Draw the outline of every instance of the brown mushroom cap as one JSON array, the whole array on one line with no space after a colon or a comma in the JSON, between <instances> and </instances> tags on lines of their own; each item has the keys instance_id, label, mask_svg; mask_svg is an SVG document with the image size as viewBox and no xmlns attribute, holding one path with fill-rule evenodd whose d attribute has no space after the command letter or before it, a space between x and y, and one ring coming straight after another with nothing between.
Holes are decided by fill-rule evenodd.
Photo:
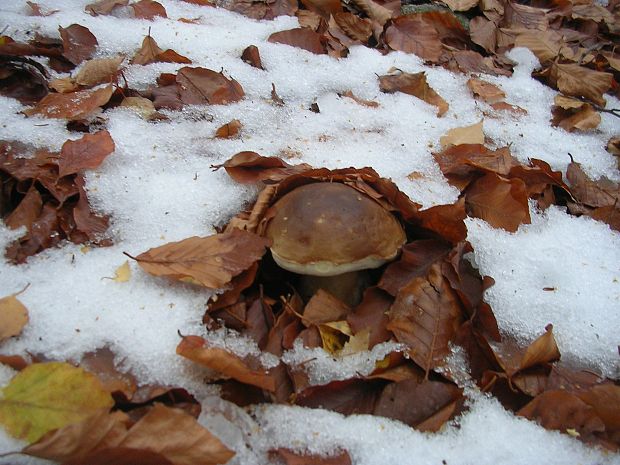
<instances>
[{"instance_id":1,"label":"brown mushroom cap","mask_svg":"<svg viewBox=\"0 0 620 465\"><path fill-rule=\"evenodd\" d=\"M353 188L341 183L320 182L301 186L286 194L273 205L274 215L267 226L265 235L272 240L271 252L276 263L283 268L296 273L319 276L331 276L362 269L376 268L396 257L406 240L404 230L396 218L371 198Z\"/></svg>"}]
</instances>

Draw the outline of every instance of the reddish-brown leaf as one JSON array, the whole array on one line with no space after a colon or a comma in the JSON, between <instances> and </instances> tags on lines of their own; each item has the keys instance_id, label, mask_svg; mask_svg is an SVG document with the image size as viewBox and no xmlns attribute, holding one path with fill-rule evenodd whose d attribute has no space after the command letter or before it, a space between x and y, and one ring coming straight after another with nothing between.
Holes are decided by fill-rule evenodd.
<instances>
[{"instance_id":1,"label":"reddish-brown leaf","mask_svg":"<svg viewBox=\"0 0 620 465\"><path fill-rule=\"evenodd\" d=\"M264 70L261 60L259 50L256 46L250 45L242 51L241 59L245 62L254 67L259 69Z\"/></svg>"},{"instance_id":2,"label":"reddish-brown leaf","mask_svg":"<svg viewBox=\"0 0 620 465\"><path fill-rule=\"evenodd\" d=\"M374 380L365 381L356 379L342 381L334 381L324 385L310 387L297 394L295 400L295 404L312 408L322 408L340 413L345 415L356 414L372 414L376 401L381 392L385 383L380 381Z\"/></svg>"},{"instance_id":3,"label":"reddish-brown leaf","mask_svg":"<svg viewBox=\"0 0 620 465\"><path fill-rule=\"evenodd\" d=\"M437 116L440 117L446 113L449 107L448 103L428 85L425 72L411 73L401 72L397 74L379 76L380 86L381 91L388 93L401 92L414 96L438 108Z\"/></svg>"},{"instance_id":4,"label":"reddish-brown leaf","mask_svg":"<svg viewBox=\"0 0 620 465\"><path fill-rule=\"evenodd\" d=\"M477 78L470 78L467 82L467 86L472 92L475 98L491 104L503 101L505 97L505 93L497 86L481 79Z\"/></svg>"},{"instance_id":5,"label":"reddish-brown leaf","mask_svg":"<svg viewBox=\"0 0 620 465\"><path fill-rule=\"evenodd\" d=\"M371 287L365 290L361 303L347 316L347 320L354 334L364 331L370 331L369 338L369 349L380 343L388 341L391 337L391 333L387 329L388 320L387 313L393 302L393 298L378 287Z\"/></svg>"},{"instance_id":6,"label":"reddish-brown leaf","mask_svg":"<svg viewBox=\"0 0 620 465\"><path fill-rule=\"evenodd\" d=\"M340 452L336 455L328 456L326 457L314 454L299 454L284 448L279 448L271 451L271 455L275 455L287 465L351 465L352 463L351 459L347 451Z\"/></svg>"},{"instance_id":7,"label":"reddish-brown leaf","mask_svg":"<svg viewBox=\"0 0 620 465\"><path fill-rule=\"evenodd\" d=\"M408 345L408 353L415 362L426 371L427 377L429 371L441 365L446 357L450 352L449 343L454 337L462 321L462 312L457 296L442 275L438 264L434 264L430 268L428 275L424 278L418 277L413 279L405 287L401 288L389 312L389 320L388 329L392 331L398 340Z\"/></svg>"},{"instance_id":8,"label":"reddish-brown leaf","mask_svg":"<svg viewBox=\"0 0 620 465\"><path fill-rule=\"evenodd\" d=\"M192 63L190 59L177 53L173 50L170 49L164 50L160 48L155 40L148 34L143 40L141 47L131 60L132 63L137 64L144 65L157 62L166 62L187 64Z\"/></svg>"},{"instance_id":9,"label":"reddish-brown leaf","mask_svg":"<svg viewBox=\"0 0 620 465\"><path fill-rule=\"evenodd\" d=\"M105 158L115 150L114 142L107 130L103 130L93 134L86 134L80 139L74 141L68 140L63 144L58 162L60 177L79 172L86 169L95 169L102 163Z\"/></svg>"},{"instance_id":10,"label":"reddish-brown leaf","mask_svg":"<svg viewBox=\"0 0 620 465\"><path fill-rule=\"evenodd\" d=\"M207 367L227 377L233 378L243 383L252 385L273 392L276 390L275 378L272 375L269 370L264 369L257 360L253 360L249 358L244 359L221 348L209 346L208 342L202 338L197 336L185 336L177 347L176 352L180 355L193 361L199 364Z\"/></svg>"},{"instance_id":11,"label":"reddish-brown leaf","mask_svg":"<svg viewBox=\"0 0 620 465\"><path fill-rule=\"evenodd\" d=\"M437 30L428 22L418 15L407 15L394 18L385 31L385 41L391 49L415 54L424 60L435 62L439 61L442 50L442 44Z\"/></svg>"},{"instance_id":12,"label":"reddish-brown leaf","mask_svg":"<svg viewBox=\"0 0 620 465\"><path fill-rule=\"evenodd\" d=\"M30 231L34 222L40 216L43 204L41 195L33 184L19 204L4 221L7 226L12 229L16 229L20 227L25 226L28 231Z\"/></svg>"},{"instance_id":13,"label":"reddish-brown leaf","mask_svg":"<svg viewBox=\"0 0 620 465\"><path fill-rule=\"evenodd\" d=\"M123 373L118 370L114 363L115 355L109 348L105 347L84 354L80 360L79 365L82 368L96 375L101 381L103 388L111 393L117 392L121 392L127 399L131 399L137 388L136 380L134 376L129 373Z\"/></svg>"},{"instance_id":14,"label":"reddish-brown leaf","mask_svg":"<svg viewBox=\"0 0 620 465\"><path fill-rule=\"evenodd\" d=\"M304 308L302 320L305 326L317 325L328 322L339 321L347 318L347 316L352 310L340 300L322 289L319 289L310 299Z\"/></svg>"},{"instance_id":15,"label":"reddish-brown leaf","mask_svg":"<svg viewBox=\"0 0 620 465\"><path fill-rule=\"evenodd\" d=\"M470 215L484 220L494 227L504 229L510 232L515 232L522 223L530 223L527 189L524 182L519 179L507 179L490 172L471 184L466 191L466 207Z\"/></svg>"},{"instance_id":16,"label":"reddish-brown leaf","mask_svg":"<svg viewBox=\"0 0 620 465\"><path fill-rule=\"evenodd\" d=\"M163 5L153 0L139 0L139 1L130 5L133 8L135 17L141 19L153 20L157 17L167 18L166 10Z\"/></svg>"},{"instance_id":17,"label":"reddish-brown leaf","mask_svg":"<svg viewBox=\"0 0 620 465\"><path fill-rule=\"evenodd\" d=\"M455 203L450 205L439 205L418 212L418 218L420 221L420 226L425 229L430 230L436 233L445 240L454 244L458 243L466 239L467 235L467 229L464 222L466 216L464 199L462 198Z\"/></svg>"},{"instance_id":18,"label":"reddish-brown leaf","mask_svg":"<svg viewBox=\"0 0 620 465\"><path fill-rule=\"evenodd\" d=\"M325 43L325 38L320 34L308 28L296 28L289 30L281 31L274 33L269 36L268 41L274 43L280 43L304 49L315 54L327 54L327 49Z\"/></svg>"},{"instance_id":19,"label":"reddish-brown leaf","mask_svg":"<svg viewBox=\"0 0 620 465\"><path fill-rule=\"evenodd\" d=\"M570 185L571 192L576 199L581 203L593 207L601 207L612 206L620 201L620 187L616 184L604 178L597 181L592 181L583 170L580 163L572 162L568 165L566 175Z\"/></svg>"},{"instance_id":20,"label":"reddish-brown leaf","mask_svg":"<svg viewBox=\"0 0 620 465\"><path fill-rule=\"evenodd\" d=\"M365 43L368 41L372 34L372 25L369 20L348 12L338 12L333 15L333 19L337 25L346 35L352 39Z\"/></svg>"},{"instance_id":21,"label":"reddish-brown leaf","mask_svg":"<svg viewBox=\"0 0 620 465\"><path fill-rule=\"evenodd\" d=\"M102 15L107 15L111 13L115 8L121 6L125 6L128 4L128 0L101 0L85 6L85 11L93 16Z\"/></svg>"},{"instance_id":22,"label":"reddish-brown leaf","mask_svg":"<svg viewBox=\"0 0 620 465\"><path fill-rule=\"evenodd\" d=\"M573 394L562 390L551 390L542 393L516 413L521 416L536 421L546 428L562 431L574 430L583 438L587 439L598 433L605 431L605 424L597 414L595 409Z\"/></svg>"},{"instance_id":23,"label":"reddish-brown leaf","mask_svg":"<svg viewBox=\"0 0 620 465\"><path fill-rule=\"evenodd\" d=\"M78 24L73 24L66 28L59 27L60 36L62 37L64 51L63 56L76 66L83 61L91 58L96 50L98 42L95 36L91 33L89 29Z\"/></svg>"},{"instance_id":24,"label":"reddish-brown leaf","mask_svg":"<svg viewBox=\"0 0 620 465\"><path fill-rule=\"evenodd\" d=\"M49 118L55 118L73 120L83 119L107 103L112 96L113 92L112 86L110 85L105 87L94 90L87 90L63 94L51 93L42 99L32 108L27 109L22 112L28 116L38 115Z\"/></svg>"},{"instance_id":25,"label":"reddish-brown leaf","mask_svg":"<svg viewBox=\"0 0 620 465\"><path fill-rule=\"evenodd\" d=\"M556 88L561 92L566 95L579 98L584 98L600 106L604 107L606 102L602 95L612 87L613 75L610 73L593 70L575 63L562 64L558 63L554 63L541 75L547 78L549 84Z\"/></svg>"},{"instance_id":26,"label":"reddish-brown leaf","mask_svg":"<svg viewBox=\"0 0 620 465\"><path fill-rule=\"evenodd\" d=\"M224 167L229 176L237 182L242 183L254 183L267 180L277 181L296 173L302 172L311 169L310 165L305 164L295 165L290 165L278 157L264 157L255 152L245 151L234 155L222 165L216 165L212 168L218 169Z\"/></svg>"},{"instance_id":27,"label":"reddish-brown leaf","mask_svg":"<svg viewBox=\"0 0 620 465\"><path fill-rule=\"evenodd\" d=\"M27 258L47 248L55 246L62 238L58 233L59 224L58 221L58 210L48 203L43 205L40 216L33 223L26 235L16 241L6 249L6 257L18 264L25 262Z\"/></svg>"},{"instance_id":28,"label":"reddish-brown leaf","mask_svg":"<svg viewBox=\"0 0 620 465\"><path fill-rule=\"evenodd\" d=\"M179 95L183 103L188 104L226 104L235 102L242 99L245 94L240 84L233 79L226 78L223 74L204 68L195 68L185 67L180 69L176 77L176 81Z\"/></svg>"},{"instance_id":29,"label":"reddish-brown leaf","mask_svg":"<svg viewBox=\"0 0 620 465\"><path fill-rule=\"evenodd\" d=\"M241 122L237 119L234 119L229 122L223 125L217 129L214 138L232 138L236 136L239 132L242 126Z\"/></svg>"},{"instance_id":30,"label":"reddish-brown leaf","mask_svg":"<svg viewBox=\"0 0 620 465\"><path fill-rule=\"evenodd\" d=\"M41 16L43 17L50 16L59 11L60 10L56 10L42 9L38 4L31 1L27 1L28 6L31 8L33 17L34 16Z\"/></svg>"},{"instance_id":31,"label":"reddish-brown leaf","mask_svg":"<svg viewBox=\"0 0 620 465\"><path fill-rule=\"evenodd\" d=\"M70 239L78 243L87 240L97 243L101 240L109 225L108 217L99 215L93 212L90 207L84 185L84 179L82 175L78 175L74 181L79 191L79 199L77 204L73 210L73 218L75 222L75 229L85 235L87 239L78 238L71 235Z\"/></svg>"},{"instance_id":32,"label":"reddish-brown leaf","mask_svg":"<svg viewBox=\"0 0 620 465\"><path fill-rule=\"evenodd\" d=\"M158 276L164 276L174 279L200 284L206 287L217 289L226 286L231 280L235 276L246 270L261 258L270 242L269 240L249 232L235 229L229 232L205 237L193 237L177 242L169 243L141 254L135 258L142 268L149 273Z\"/></svg>"},{"instance_id":33,"label":"reddish-brown leaf","mask_svg":"<svg viewBox=\"0 0 620 465\"><path fill-rule=\"evenodd\" d=\"M462 398L462 390L452 384L438 381L409 379L390 384L384 389L376 404L373 414L398 420L413 427L417 427L421 424L425 425L424 431L438 431L455 411L456 401ZM451 407L448 412L441 412L446 407Z\"/></svg>"},{"instance_id":34,"label":"reddish-brown leaf","mask_svg":"<svg viewBox=\"0 0 620 465\"><path fill-rule=\"evenodd\" d=\"M340 98L341 97L346 97L351 99L360 105L373 108L376 108L380 106L378 102L369 100L362 99L354 95L352 91L349 90L338 94Z\"/></svg>"},{"instance_id":35,"label":"reddish-brown leaf","mask_svg":"<svg viewBox=\"0 0 620 465\"><path fill-rule=\"evenodd\" d=\"M432 265L446 257L450 250L450 246L443 241L431 239L432 240L419 240L413 241L403 246L402 252L398 261L390 264L384 272L379 282L378 286L388 292L393 296L397 295L401 288L408 284L412 279L418 277L422 278L426 276Z\"/></svg>"},{"instance_id":36,"label":"reddish-brown leaf","mask_svg":"<svg viewBox=\"0 0 620 465\"><path fill-rule=\"evenodd\" d=\"M606 431L614 436L620 431L620 386L609 383L610 384L602 384L594 386L587 391L577 394L580 399L592 407L605 424ZM620 439L618 436L616 440Z\"/></svg>"}]
</instances>

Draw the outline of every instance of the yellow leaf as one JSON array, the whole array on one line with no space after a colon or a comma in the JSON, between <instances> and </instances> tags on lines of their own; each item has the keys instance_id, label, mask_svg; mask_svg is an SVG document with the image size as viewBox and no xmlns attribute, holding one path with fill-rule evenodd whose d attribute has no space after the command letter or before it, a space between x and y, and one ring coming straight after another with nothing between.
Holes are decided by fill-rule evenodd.
<instances>
[{"instance_id":1,"label":"yellow leaf","mask_svg":"<svg viewBox=\"0 0 620 465\"><path fill-rule=\"evenodd\" d=\"M350 327L350 326L346 320L341 320L343 321L336 321L323 323L323 325L327 326L345 335L350 337L353 336L353 333Z\"/></svg>"},{"instance_id":2,"label":"yellow leaf","mask_svg":"<svg viewBox=\"0 0 620 465\"><path fill-rule=\"evenodd\" d=\"M17 299L17 293L0 299L0 342L8 338L19 335L24 326L28 323L29 320L27 308Z\"/></svg>"},{"instance_id":3,"label":"yellow leaf","mask_svg":"<svg viewBox=\"0 0 620 465\"><path fill-rule=\"evenodd\" d=\"M454 128L450 130L440 138L440 143L443 149L451 146L465 144L484 144L483 122L481 120L479 123L466 127Z\"/></svg>"},{"instance_id":4,"label":"yellow leaf","mask_svg":"<svg viewBox=\"0 0 620 465\"><path fill-rule=\"evenodd\" d=\"M325 350L329 353L333 355L337 355L342 349L346 341L346 335L337 330L326 325L318 325L319 332L321 337L323 348Z\"/></svg>"},{"instance_id":5,"label":"yellow leaf","mask_svg":"<svg viewBox=\"0 0 620 465\"><path fill-rule=\"evenodd\" d=\"M115 276L116 277L112 278L115 282L126 282L130 279L131 275L131 270L128 261L125 261L124 264L117 268L115 272Z\"/></svg>"},{"instance_id":6,"label":"yellow leaf","mask_svg":"<svg viewBox=\"0 0 620 465\"><path fill-rule=\"evenodd\" d=\"M83 420L100 409L111 407L114 403L110 393L104 390L98 378L82 369L63 362L34 363L17 374L3 390L0 402L0 422L13 437L26 440L31 443L37 440L49 431Z\"/></svg>"},{"instance_id":7,"label":"yellow leaf","mask_svg":"<svg viewBox=\"0 0 620 465\"><path fill-rule=\"evenodd\" d=\"M370 328L365 329L360 331L356 334L350 337L348 342L346 342L343 348L340 353L340 356L345 356L368 350L370 341Z\"/></svg>"}]
</instances>

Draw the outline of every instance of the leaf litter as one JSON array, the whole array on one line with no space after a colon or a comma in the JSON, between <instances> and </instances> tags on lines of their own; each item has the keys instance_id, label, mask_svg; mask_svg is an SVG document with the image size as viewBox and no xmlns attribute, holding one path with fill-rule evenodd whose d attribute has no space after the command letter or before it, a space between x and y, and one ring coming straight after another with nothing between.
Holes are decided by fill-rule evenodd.
<instances>
[{"instance_id":1,"label":"leaf litter","mask_svg":"<svg viewBox=\"0 0 620 465\"><path fill-rule=\"evenodd\" d=\"M242 152L220 165L230 173L243 173L242 182L267 182L253 207L232 219L223 233L205 238L209 245L201 252L186 239L155 248L135 257L146 271L215 289L232 286L227 303L208 307L204 320L209 324L248 333L270 352L279 354L292 348L297 335L313 347L323 346L334 354L348 346L368 347L371 327L359 322L351 328L347 320L365 311L374 322L391 307L382 333L389 338L390 331L409 346L407 359L397 349L385 361L389 370L408 367L397 381L367 381L356 376L319 386L309 385L300 366L280 364L260 369L244 355L202 345L191 352L182 343L199 337L186 335L176 351L237 382L263 387L272 401L316 405L332 403L341 414L359 411L347 408L363 397L367 412L395 418L424 430L436 430L460 412L458 380L446 374L444 364L452 341L469 347L472 355L486 352L488 368L475 380L481 390L491 390L507 409L591 443L614 449L615 422L597 396L617 396L617 387L601 377L582 397L545 387L553 375L559 351L550 349L551 329L526 349L516 370L488 357L495 350L487 335L498 331L490 308L481 298L484 280L457 249L465 249L465 213L511 232L530 222L529 198L543 208L568 205L572 213L606 219L613 228L617 185L605 180L591 181L574 161L568 167L568 185L563 183L561 174L538 160L523 166L506 149L488 150L477 138L472 146L458 143L435 156L444 174L461 193L462 201L423 210L390 182L371 169L313 169L308 165L291 165L274 157L263 157L254 152ZM391 277L392 295L384 294L377 306L378 290L365 293L359 309L344 309L331 321L300 324L308 307L296 295L294 278L260 257L266 244L260 240L274 201L303 184L329 181L344 183L373 198L407 225L412 248L421 237L451 245L450 255L439 253L411 277ZM40 232L29 251L59 244L51 239L55 220L67 235L72 216L58 216L58 206L78 195L73 212L77 242L92 241L106 231L107 221L90 211L82 170L96 169L115 146L109 141L91 151L87 135L78 157L73 150L35 152L35 163L21 163L9 143L3 172L10 188L24 200L10 212L7 223ZM374 30L393 28L386 45L396 49L409 39L394 38L394 26L416 21L428 27L428 39L443 50L422 58L453 69L472 71L482 68L495 72L508 63L492 62L463 49L469 46L466 31L449 11L402 16L371 1L354 3L373 22ZM153 100L156 107L177 109L194 104L225 105L243 100L245 93L238 81L206 68L181 68L177 74L161 75L157 86L144 96ZM598 111L605 102L601 94L611 89L610 73L556 61L538 76L568 95L590 101ZM91 115L112 100L112 85L103 91L79 91L64 100L46 96L29 114L93 124ZM291 29L280 42L344 58L353 42L344 41L343 29L312 33ZM61 30L63 57L74 65L90 58L97 41L87 29L76 25ZM440 117L451 108L426 82L425 73L398 73L415 80L414 89L411 84L381 82L383 92L405 91L437 107ZM546 18L522 5L510 4L505 14L522 27L543 27ZM418 309L431 314L445 306L426 305L423 298L445 300L451 318L417 321L408 306L413 294ZM545 412L560 399L570 409L582 411L584 422L571 424L572 418L546 420ZM283 2L269 7L258 5L231 8L265 18L296 11ZM131 5L137 17L148 19L168 16L162 4L144 1ZM143 451L152 460L167 460L176 463L197 463L175 453L180 443L174 443L172 452L146 446ZM401 417L400 396L407 405L419 392L427 409L414 419ZM311 7L320 17L338 13L340 5ZM252 251L240 261L238 256L247 252L248 244L235 240L253 235ZM116 445L105 454L126 453L133 443ZM445 402L430 399L427 392L448 392ZM392 274L411 268L411 263L396 261ZM157 418L162 410L155 404L143 419ZM234 239L232 247L217 250L224 237ZM277 448L284 461L297 460L293 454ZM423 332L431 333L431 341L418 344ZM377 361L368 376L387 367ZM98 11L111 12L120 2L114 2ZM575 80L575 75L589 80L589 87ZM278 282L288 282L289 290L278 289ZM453 4L454 10L469 9L468 5ZM348 463L346 451L336 463ZM489 22L499 20L485 9ZM17 183L30 182L27 192ZM385 282L379 271L372 279ZM203 258L216 263L202 267ZM455 164L447 152L460 157ZM525 350L518 343L511 351ZM217 309L218 318L207 317ZM512 389L507 394L503 381Z\"/></svg>"}]
</instances>

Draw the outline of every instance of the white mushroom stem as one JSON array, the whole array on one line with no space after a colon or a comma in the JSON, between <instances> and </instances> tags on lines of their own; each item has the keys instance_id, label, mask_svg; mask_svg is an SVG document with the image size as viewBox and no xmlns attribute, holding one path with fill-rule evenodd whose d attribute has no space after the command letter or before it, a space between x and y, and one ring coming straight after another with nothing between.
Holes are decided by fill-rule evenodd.
<instances>
[{"instance_id":1,"label":"white mushroom stem","mask_svg":"<svg viewBox=\"0 0 620 465\"><path fill-rule=\"evenodd\" d=\"M355 307L362 299L363 292L369 283L369 278L368 273L364 270L358 270L332 276L324 276L300 275L298 286L298 291L303 299L306 301L312 297L320 288L326 291L343 302L350 307Z\"/></svg>"}]
</instances>

